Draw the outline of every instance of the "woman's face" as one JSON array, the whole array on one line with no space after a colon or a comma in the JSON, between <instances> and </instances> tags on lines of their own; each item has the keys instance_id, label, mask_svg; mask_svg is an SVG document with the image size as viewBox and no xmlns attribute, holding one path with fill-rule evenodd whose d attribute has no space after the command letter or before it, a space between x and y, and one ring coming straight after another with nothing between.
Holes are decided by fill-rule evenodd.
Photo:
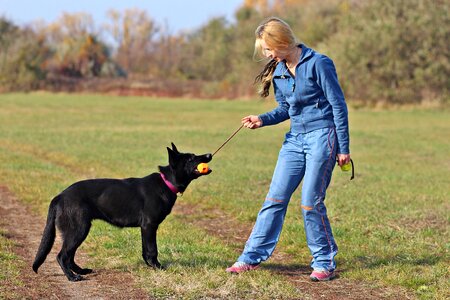
<instances>
[{"instance_id":1,"label":"woman's face","mask_svg":"<svg viewBox=\"0 0 450 300\"><path fill-rule=\"evenodd\" d=\"M277 60L275 61L280 62L286 59L286 57L289 52L286 50L277 49L269 47L265 41L263 40L265 39L261 39L260 44L262 49L263 55L267 58Z\"/></svg>"}]
</instances>

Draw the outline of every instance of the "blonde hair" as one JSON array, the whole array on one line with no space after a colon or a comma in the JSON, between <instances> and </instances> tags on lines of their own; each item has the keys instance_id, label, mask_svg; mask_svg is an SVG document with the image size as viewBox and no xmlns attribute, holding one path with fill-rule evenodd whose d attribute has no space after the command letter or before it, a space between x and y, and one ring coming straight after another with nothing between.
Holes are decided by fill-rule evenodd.
<instances>
[{"instance_id":1,"label":"blonde hair","mask_svg":"<svg viewBox=\"0 0 450 300\"><path fill-rule=\"evenodd\" d=\"M276 17L269 17L260 24L255 31L255 36L256 38L255 43L254 58L259 57L259 60L265 59L264 50L261 44L262 39L269 48L283 50L287 50L297 47L298 41L289 25L284 21ZM255 83L261 83L261 88L259 92L260 96L264 97L268 97L274 70L279 62L271 59L264 67L262 71L255 78Z\"/></svg>"}]
</instances>

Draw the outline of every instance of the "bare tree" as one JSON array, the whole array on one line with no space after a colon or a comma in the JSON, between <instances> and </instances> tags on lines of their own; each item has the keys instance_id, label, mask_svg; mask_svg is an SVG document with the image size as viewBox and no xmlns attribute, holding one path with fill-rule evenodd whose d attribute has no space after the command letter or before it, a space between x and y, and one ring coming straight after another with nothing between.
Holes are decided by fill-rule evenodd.
<instances>
[{"instance_id":1,"label":"bare tree","mask_svg":"<svg viewBox=\"0 0 450 300\"><path fill-rule=\"evenodd\" d=\"M154 47L154 39L159 30L159 28L147 13L146 11L138 9L128 9L122 12L111 10L107 13L111 22L105 25L107 32L111 35L115 42L117 47L115 55L116 61L128 71L132 74L145 74L149 68L149 63L148 59Z\"/></svg>"}]
</instances>

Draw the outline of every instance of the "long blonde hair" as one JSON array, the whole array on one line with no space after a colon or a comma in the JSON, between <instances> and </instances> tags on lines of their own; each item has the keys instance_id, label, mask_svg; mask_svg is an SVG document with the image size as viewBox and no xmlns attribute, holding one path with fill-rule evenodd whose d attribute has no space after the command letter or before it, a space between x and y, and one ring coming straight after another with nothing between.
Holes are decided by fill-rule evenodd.
<instances>
[{"instance_id":1,"label":"long blonde hair","mask_svg":"<svg viewBox=\"0 0 450 300\"><path fill-rule=\"evenodd\" d=\"M263 39L268 46L273 49L291 49L297 47L298 41L289 25L284 21L276 17L269 17L260 24L255 31L255 36L256 38L255 43L254 58L259 58L259 60L265 59L264 50L260 44ZM278 63L276 60L270 60L264 67L262 71L255 77L255 83L261 83L261 88L259 92L260 96L264 97L268 96L274 71Z\"/></svg>"}]
</instances>

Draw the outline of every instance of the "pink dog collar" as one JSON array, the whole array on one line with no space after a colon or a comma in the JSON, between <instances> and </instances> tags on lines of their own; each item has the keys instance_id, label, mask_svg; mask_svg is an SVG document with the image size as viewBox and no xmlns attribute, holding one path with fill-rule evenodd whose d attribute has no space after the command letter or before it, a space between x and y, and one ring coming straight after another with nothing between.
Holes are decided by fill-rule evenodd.
<instances>
[{"instance_id":1,"label":"pink dog collar","mask_svg":"<svg viewBox=\"0 0 450 300\"><path fill-rule=\"evenodd\" d=\"M161 177L165 183L174 194L177 194L178 193L178 189L169 181L166 179L163 173L160 173Z\"/></svg>"}]
</instances>

